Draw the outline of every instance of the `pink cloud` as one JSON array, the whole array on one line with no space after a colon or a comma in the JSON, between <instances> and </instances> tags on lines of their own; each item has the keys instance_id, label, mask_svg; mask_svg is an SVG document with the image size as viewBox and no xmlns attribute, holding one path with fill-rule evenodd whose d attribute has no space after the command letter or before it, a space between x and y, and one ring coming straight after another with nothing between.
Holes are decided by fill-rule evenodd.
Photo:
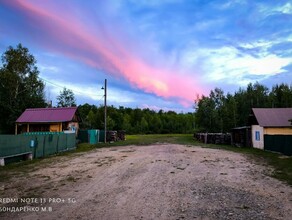
<instances>
[{"instance_id":1,"label":"pink cloud","mask_svg":"<svg viewBox=\"0 0 292 220\"><path fill-rule=\"evenodd\" d=\"M205 89L201 88L195 78L188 75L181 75L178 70L170 70L166 68L153 67L148 63L140 58L139 54L128 49L133 47L132 42L122 42L107 32L106 28L103 29L104 33L97 33L90 27L80 21L77 17L70 13L70 10L61 11L49 1L43 1L39 2L26 0L28 1L7 1L8 4L24 13L31 25L37 28L45 36L45 40L41 42L43 46L85 63L96 68L101 69L111 74L124 77L134 86L149 93L153 93L164 98L173 98L178 99L180 103L186 106L192 105L197 94L205 93ZM117 32L114 36L120 36Z\"/></svg>"}]
</instances>

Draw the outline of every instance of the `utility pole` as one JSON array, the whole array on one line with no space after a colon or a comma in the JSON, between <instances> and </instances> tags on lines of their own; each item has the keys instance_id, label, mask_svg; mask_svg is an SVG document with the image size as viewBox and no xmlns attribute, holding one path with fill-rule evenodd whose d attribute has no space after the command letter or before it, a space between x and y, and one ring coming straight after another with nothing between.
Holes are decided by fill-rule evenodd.
<instances>
[{"instance_id":1,"label":"utility pole","mask_svg":"<svg viewBox=\"0 0 292 220\"><path fill-rule=\"evenodd\" d=\"M106 136L107 130L107 79L105 79L104 86L104 143L106 143L106 139L107 135Z\"/></svg>"}]
</instances>

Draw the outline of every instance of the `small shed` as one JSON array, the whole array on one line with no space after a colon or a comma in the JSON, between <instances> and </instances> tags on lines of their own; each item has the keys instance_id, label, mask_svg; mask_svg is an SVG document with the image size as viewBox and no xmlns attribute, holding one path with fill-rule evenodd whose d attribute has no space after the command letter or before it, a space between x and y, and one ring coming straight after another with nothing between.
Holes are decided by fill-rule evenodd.
<instances>
[{"instance_id":1,"label":"small shed","mask_svg":"<svg viewBox=\"0 0 292 220\"><path fill-rule=\"evenodd\" d=\"M77 135L79 128L79 124L81 120L77 107L63 107L61 108L40 108L26 109L22 114L16 121L15 130L15 134L23 133L28 132L53 132L70 131L74 131Z\"/></svg>"},{"instance_id":2,"label":"small shed","mask_svg":"<svg viewBox=\"0 0 292 220\"><path fill-rule=\"evenodd\" d=\"M251 133L251 127L249 126L245 126L241 127L237 127L232 129L231 136L231 144L235 146L242 147L250 147L252 146Z\"/></svg>"},{"instance_id":3,"label":"small shed","mask_svg":"<svg viewBox=\"0 0 292 220\"><path fill-rule=\"evenodd\" d=\"M292 108L252 108L252 114L250 115L249 122L251 126L252 146L256 148L275 151L283 153L287 155L292 155L292 126L290 121L292 116Z\"/></svg>"}]
</instances>

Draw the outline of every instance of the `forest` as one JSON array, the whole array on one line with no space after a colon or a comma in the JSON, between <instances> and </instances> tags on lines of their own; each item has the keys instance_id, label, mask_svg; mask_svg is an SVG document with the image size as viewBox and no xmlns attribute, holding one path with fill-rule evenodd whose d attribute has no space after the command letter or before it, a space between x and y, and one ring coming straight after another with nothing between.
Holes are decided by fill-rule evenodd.
<instances>
[{"instance_id":1,"label":"forest","mask_svg":"<svg viewBox=\"0 0 292 220\"><path fill-rule=\"evenodd\" d=\"M209 96L202 96L195 104L195 129L199 131L212 132L228 132L233 128L247 125L248 116L251 112L251 108L277 108L292 107L292 86L284 83L274 85L271 89L257 82L253 84L249 83L246 88L241 88L233 94L228 93L225 95L223 90L219 88L216 88L210 92Z\"/></svg>"},{"instance_id":2,"label":"forest","mask_svg":"<svg viewBox=\"0 0 292 220\"><path fill-rule=\"evenodd\" d=\"M169 111L165 112L161 110L157 112L149 109L136 109L121 107L117 108L113 106L107 107L107 126L109 130L126 130L127 133L132 134L172 133L180 133L209 132L228 132L235 127L247 125L248 116L251 112L251 108L273 108L292 107L292 86L282 83L283 84L273 86L271 90L267 87L257 82L253 84L251 83L245 88L241 88L233 94L228 93L225 95L222 89L216 88L210 92L209 96L203 96L194 102L194 113L177 113L173 111ZM79 111L83 119L82 128L98 128L102 129L104 126L104 106L97 107L94 105L84 104L86 105L79 105Z\"/></svg>"},{"instance_id":3,"label":"forest","mask_svg":"<svg viewBox=\"0 0 292 220\"><path fill-rule=\"evenodd\" d=\"M157 112L153 110L147 109L142 109L136 108L134 109L120 106L119 108L112 106L107 106L107 126L108 130L125 130L127 134L156 134L163 133L161 134L170 133L192 133L194 130L194 113L189 113L185 114L172 111L165 112L161 110ZM79 105L78 110L80 114L83 121L81 125L82 128L96 128L103 129L104 125L104 106L97 107L94 105L84 104L86 105Z\"/></svg>"}]
</instances>

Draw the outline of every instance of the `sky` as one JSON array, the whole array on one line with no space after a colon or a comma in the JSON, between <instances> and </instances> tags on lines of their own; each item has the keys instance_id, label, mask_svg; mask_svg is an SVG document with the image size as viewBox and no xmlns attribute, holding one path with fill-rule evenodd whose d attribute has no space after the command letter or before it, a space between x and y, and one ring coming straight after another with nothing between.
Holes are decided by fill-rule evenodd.
<instances>
[{"instance_id":1,"label":"sky","mask_svg":"<svg viewBox=\"0 0 292 220\"><path fill-rule=\"evenodd\" d=\"M35 56L40 73L39 77L46 83L46 98L56 104L56 98L64 87L73 91L77 100L77 104L86 104L103 105L104 92L101 88L107 78L107 105L158 110L184 112L193 112L194 100L203 95L208 96L212 89L220 88L226 93L232 94L240 88L245 88L248 83L260 82L270 88L276 84L285 83L292 84L292 2L283 0L138 0L0 0L0 54L4 53L8 46L16 46L19 42Z\"/></svg>"}]
</instances>

